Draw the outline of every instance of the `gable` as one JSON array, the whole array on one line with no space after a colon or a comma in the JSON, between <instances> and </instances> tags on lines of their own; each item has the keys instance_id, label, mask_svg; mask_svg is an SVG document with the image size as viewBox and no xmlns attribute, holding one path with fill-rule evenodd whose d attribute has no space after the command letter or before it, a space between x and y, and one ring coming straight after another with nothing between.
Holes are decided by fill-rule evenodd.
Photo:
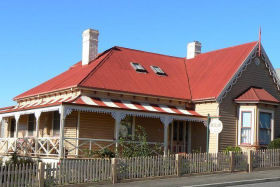
<instances>
[{"instance_id":1,"label":"gable","mask_svg":"<svg viewBox=\"0 0 280 187\"><path fill-rule=\"evenodd\" d=\"M253 57L251 61L250 59L236 81L235 79L235 84L231 84L231 88L227 94L225 94L219 105L219 112L220 118L224 126L223 130L220 135L220 149L223 149L229 145L234 146L236 145L236 131L237 115L238 104L233 100L239 96L251 87L255 87L262 88L268 92L271 95L278 100L280 100L280 93L276 84L274 75L270 69L269 65L262 59L258 66L255 62ZM280 108L276 106L275 111L275 133L276 135L280 133ZM257 49L254 50L257 51Z\"/></svg>"}]
</instances>

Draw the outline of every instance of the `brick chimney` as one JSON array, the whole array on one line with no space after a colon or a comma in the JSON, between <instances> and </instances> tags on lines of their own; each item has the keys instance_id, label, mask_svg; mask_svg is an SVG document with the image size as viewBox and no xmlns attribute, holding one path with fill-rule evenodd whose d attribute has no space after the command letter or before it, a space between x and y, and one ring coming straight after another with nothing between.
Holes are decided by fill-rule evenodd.
<instances>
[{"instance_id":1,"label":"brick chimney","mask_svg":"<svg viewBox=\"0 0 280 187\"><path fill-rule=\"evenodd\" d=\"M201 53L201 43L197 41L193 41L195 42L188 43L187 48L187 59L191 59L196 57L195 56Z\"/></svg>"},{"instance_id":2,"label":"brick chimney","mask_svg":"<svg viewBox=\"0 0 280 187\"><path fill-rule=\"evenodd\" d=\"M82 34L82 65L88 65L91 61L95 59L98 53L98 40L99 32L96 30L90 29L86 29Z\"/></svg>"}]
</instances>

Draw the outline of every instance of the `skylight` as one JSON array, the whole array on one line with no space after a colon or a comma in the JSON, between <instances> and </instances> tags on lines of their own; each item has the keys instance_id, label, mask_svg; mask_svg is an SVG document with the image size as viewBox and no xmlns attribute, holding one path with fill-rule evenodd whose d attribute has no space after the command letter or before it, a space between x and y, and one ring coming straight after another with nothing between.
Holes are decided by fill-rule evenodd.
<instances>
[{"instance_id":1,"label":"skylight","mask_svg":"<svg viewBox=\"0 0 280 187\"><path fill-rule=\"evenodd\" d=\"M138 72L147 72L147 71L141 64L133 62L131 62L132 67Z\"/></svg>"},{"instance_id":2,"label":"skylight","mask_svg":"<svg viewBox=\"0 0 280 187\"><path fill-rule=\"evenodd\" d=\"M151 68L156 74L161 75L166 75L166 74L160 67L156 66L151 66Z\"/></svg>"}]
</instances>

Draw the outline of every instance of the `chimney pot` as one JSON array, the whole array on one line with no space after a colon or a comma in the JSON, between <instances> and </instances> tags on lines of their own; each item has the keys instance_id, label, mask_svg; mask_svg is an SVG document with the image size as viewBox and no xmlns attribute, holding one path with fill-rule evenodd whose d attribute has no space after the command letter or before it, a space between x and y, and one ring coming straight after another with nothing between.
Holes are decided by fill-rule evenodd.
<instances>
[{"instance_id":1,"label":"chimney pot","mask_svg":"<svg viewBox=\"0 0 280 187\"><path fill-rule=\"evenodd\" d=\"M193 41L195 42L188 43L187 48L187 59L191 59L196 57L195 56L201 53L201 43L198 41Z\"/></svg>"},{"instance_id":2,"label":"chimney pot","mask_svg":"<svg viewBox=\"0 0 280 187\"><path fill-rule=\"evenodd\" d=\"M82 65L88 65L91 61L95 59L98 53L98 38L99 34L98 30L88 29L84 31L83 30L82 37Z\"/></svg>"}]
</instances>

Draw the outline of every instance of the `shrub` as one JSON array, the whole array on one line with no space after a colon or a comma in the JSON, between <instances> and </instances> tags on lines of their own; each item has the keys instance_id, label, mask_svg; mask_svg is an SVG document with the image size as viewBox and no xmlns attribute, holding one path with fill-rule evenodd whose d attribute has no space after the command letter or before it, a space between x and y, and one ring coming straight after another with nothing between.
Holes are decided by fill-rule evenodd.
<instances>
[{"instance_id":1,"label":"shrub","mask_svg":"<svg viewBox=\"0 0 280 187\"><path fill-rule=\"evenodd\" d=\"M234 152L241 152L242 151L240 147L238 147L228 146L227 148L226 146L225 152L228 153L231 151Z\"/></svg>"},{"instance_id":2,"label":"shrub","mask_svg":"<svg viewBox=\"0 0 280 187\"><path fill-rule=\"evenodd\" d=\"M95 158L113 158L115 157L115 153L109 149L107 148L97 151L87 150L89 149L83 150L83 152L85 157L90 158L94 157Z\"/></svg>"},{"instance_id":3,"label":"shrub","mask_svg":"<svg viewBox=\"0 0 280 187\"><path fill-rule=\"evenodd\" d=\"M280 147L280 138L278 138L274 140L269 143L268 148L269 149L279 149Z\"/></svg>"},{"instance_id":4,"label":"shrub","mask_svg":"<svg viewBox=\"0 0 280 187\"><path fill-rule=\"evenodd\" d=\"M17 152L13 152L12 155L12 157L6 162L5 163L6 165L13 164L17 165L20 164L33 164L35 163L33 159L32 161L32 158L28 157L20 157Z\"/></svg>"},{"instance_id":5,"label":"shrub","mask_svg":"<svg viewBox=\"0 0 280 187\"><path fill-rule=\"evenodd\" d=\"M136 126L138 127L135 130L135 135L134 140L132 136L124 137L122 137L121 136L119 146L120 144L119 151L119 156L124 157L130 157L149 156L153 156L158 154L162 154L163 151L162 150L160 145L154 144L152 145L147 142L147 134L144 128L140 126Z\"/></svg>"}]
</instances>

